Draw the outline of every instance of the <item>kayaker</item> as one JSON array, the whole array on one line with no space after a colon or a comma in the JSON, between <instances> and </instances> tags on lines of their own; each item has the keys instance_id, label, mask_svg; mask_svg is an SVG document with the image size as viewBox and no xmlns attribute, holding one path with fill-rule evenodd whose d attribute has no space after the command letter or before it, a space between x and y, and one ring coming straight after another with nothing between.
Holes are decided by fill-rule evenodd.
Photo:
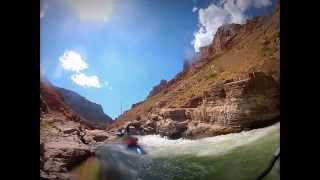
<instances>
[{"instance_id":1,"label":"kayaker","mask_svg":"<svg viewBox=\"0 0 320 180\"><path fill-rule=\"evenodd\" d=\"M136 151L137 153L142 154L146 154L146 153L143 149L143 148L139 146L137 142L138 142L138 139L136 137L128 136L127 142L127 146L128 148Z\"/></svg>"},{"instance_id":2,"label":"kayaker","mask_svg":"<svg viewBox=\"0 0 320 180\"><path fill-rule=\"evenodd\" d=\"M138 139L134 137L130 136L129 136L127 140L127 145L129 148L132 147L138 147L137 140L138 142Z\"/></svg>"}]
</instances>

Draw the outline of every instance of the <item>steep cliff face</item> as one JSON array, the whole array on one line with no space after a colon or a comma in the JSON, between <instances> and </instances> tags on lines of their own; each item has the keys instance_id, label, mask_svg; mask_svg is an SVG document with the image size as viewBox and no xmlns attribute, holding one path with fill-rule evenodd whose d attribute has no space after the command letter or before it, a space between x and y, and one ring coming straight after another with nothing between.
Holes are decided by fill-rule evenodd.
<instances>
[{"instance_id":1,"label":"steep cliff face","mask_svg":"<svg viewBox=\"0 0 320 180\"><path fill-rule=\"evenodd\" d=\"M64 102L64 98L63 97L54 87L50 82L46 81L41 81L40 86L40 110L46 110L46 111L50 110L62 113L64 115L70 119L74 120L75 121L79 121L80 119L80 117L70 109L70 107Z\"/></svg>"},{"instance_id":2,"label":"steep cliff face","mask_svg":"<svg viewBox=\"0 0 320 180\"><path fill-rule=\"evenodd\" d=\"M186 71L177 74L175 78L167 82L166 86L142 103L135 106L119 118L115 124L110 127L112 129L130 125L139 134L161 134L173 138L177 138L182 136L191 138L229 133L264 126L279 120L279 89L280 67L280 7L278 4L273 12L265 16L255 18L242 25L233 24L220 27L216 34L212 44L202 49L199 60L195 63Z\"/></svg>"},{"instance_id":3,"label":"steep cliff face","mask_svg":"<svg viewBox=\"0 0 320 180\"><path fill-rule=\"evenodd\" d=\"M105 124L105 125L111 122L112 122L112 118L108 116L104 113L101 105L95 103L90 101L78 94L72 91L62 88L56 87L57 91L63 96L64 100L65 103L74 111L79 115L85 119L85 120L90 121L101 124Z\"/></svg>"},{"instance_id":4,"label":"steep cliff face","mask_svg":"<svg viewBox=\"0 0 320 180\"><path fill-rule=\"evenodd\" d=\"M228 82L214 87L205 94L204 100L202 105L192 111L191 117L192 123L196 122L201 123L206 123L210 125L214 125L226 128L230 131L237 132L241 130L263 127L276 122L280 120L279 84L272 77L260 72L249 73L248 77L237 81ZM194 127L189 129L185 133L186 136L201 136ZM210 130L205 133L225 134L224 130L221 131L217 130L211 133Z\"/></svg>"},{"instance_id":5,"label":"steep cliff face","mask_svg":"<svg viewBox=\"0 0 320 180\"><path fill-rule=\"evenodd\" d=\"M151 134L155 133L172 138L188 137L192 138L225 134L248 129L263 127L279 121L280 114L279 89L279 84L272 77L260 72L255 72L244 76L239 80L230 79L221 84L215 85L204 94L201 104L197 107L177 108L155 108L150 112L134 121L129 122L126 126L131 126L134 132L138 134Z\"/></svg>"},{"instance_id":6,"label":"steep cliff face","mask_svg":"<svg viewBox=\"0 0 320 180\"><path fill-rule=\"evenodd\" d=\"M53 86L50 82L46 81L42 81L40 85L40 103L42 98L45 103L51 110L63 113L66 116L74 121L78 121L83 124L87 126L92 128L105 129L108 124L112 122L112 118L111 118L104 113L101 105L91 102L74 92L61 88Z\"/></svg>"},{"instance_id":7,"label":"steep cliff face","mask_svg":"<svg viewBox=\"0 0 320 180\"><path fill-rule=\"evenodd\" d=\"M213 55L217 55L221 53L232 45L232 39L239 33L242 26L239 24L227 24L218 28L218 29L215 35L214 36L213 42L210 45L206 47L202 47L200 50L201 57L202 59L209 58Z\"/></svg>"}]
</instances>

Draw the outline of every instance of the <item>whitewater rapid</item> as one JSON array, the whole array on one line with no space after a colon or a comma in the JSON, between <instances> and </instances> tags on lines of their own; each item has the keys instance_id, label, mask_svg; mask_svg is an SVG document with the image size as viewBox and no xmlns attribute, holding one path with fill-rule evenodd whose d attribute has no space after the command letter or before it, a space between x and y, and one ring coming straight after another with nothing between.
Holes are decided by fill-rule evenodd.
<instances>
[{"instance_id":1,"label":"whitewater rapid","mask_svg":"<svg viewBox=\"0 0 320 180\"><path fill-rule=\"evenodd\" d=\"M244 131L239 133L235 133L224 135L193 140L184 139L172 140L156 135L137 136L140 144L144 147L150 156L155 157L168 157L185 155L202 156L220 156L227 153L236 148L250 144L268 135L273 134L277 135L280 131L280 122L273 125L265 128L257 129L249 131Z\"/></svg>"},{"instance_id":2,"label":"whitewater rapid","mask_svg":"<svg viewBox=\"0 0 320 180\"><path fill-rule=\"evenodd\" d=\"M232 179L242 180L255 179L267 166L273 155L280 145L280 122L271 126L259 129L237 133L224 135L193 140L184 139L172 140L156 135L136 136L139 140L138 143L144 148L147 153L146 155L141 155L128 151L125 145L117 144L108 144L101 146L97 152L97 157L110 169L104 170L107 175L111 175L118 174L115 179L122 180L150 180L205 180L209 179L234 180ZM276 180L280 179L279 173L279 168L273 168L271 172L266 178L266 180Z\"/></svg>"}]
</instances>

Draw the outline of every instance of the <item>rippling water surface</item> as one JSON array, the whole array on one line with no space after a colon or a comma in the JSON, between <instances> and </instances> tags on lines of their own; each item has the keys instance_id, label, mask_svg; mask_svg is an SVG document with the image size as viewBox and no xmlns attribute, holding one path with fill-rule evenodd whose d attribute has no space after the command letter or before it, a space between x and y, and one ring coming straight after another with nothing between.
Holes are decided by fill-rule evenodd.
<instances>
[{"instance_id":1,"label":"rippling water surface","mask_svg":"<svg viewBox=\"0 0 320 180\"><path fill-rule=\"evenodd\" d=\"M273 154L280 145L280 122L269 127L238 133L206 138L195 140L177 139L179 140L170 140L156 135L138 136L140 144L144 147L148 154L143 156L127 150L126 147L120 144L108 144L100 147L97 152L97 156L105 168L103 171L111 178L128 180L133 179L171 180L222 179L220 180L229 179L246 180L255 179L267 166ZM280 179L279 174L280 166L278 162L275 167L265 179L273 180Z\"/></svg>"}]
</instances>

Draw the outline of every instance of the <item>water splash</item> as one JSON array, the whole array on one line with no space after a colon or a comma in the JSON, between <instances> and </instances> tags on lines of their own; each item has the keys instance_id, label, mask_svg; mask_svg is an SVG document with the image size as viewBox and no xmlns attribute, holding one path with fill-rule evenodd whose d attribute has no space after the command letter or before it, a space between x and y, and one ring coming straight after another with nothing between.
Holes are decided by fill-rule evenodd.
<instances>
[{"instance_id":1,"label":"water splash","mask_svg":"<svg viewBox=\"0 0 320 180\"><path fill-rule=\"evenodd\" d=\"M218 156L225 154L234 149L238 147L244 146L252 143L258 140L267 135L279 132L280 126L280 122L269 127L236 133L205 138L197 140L180 139L176 140L170 140L166 138L156 135L138 136L139 142L143 145L150 156L155 157L168 157L185 155L202 156Z\"/></svg>"}]
</instances>

